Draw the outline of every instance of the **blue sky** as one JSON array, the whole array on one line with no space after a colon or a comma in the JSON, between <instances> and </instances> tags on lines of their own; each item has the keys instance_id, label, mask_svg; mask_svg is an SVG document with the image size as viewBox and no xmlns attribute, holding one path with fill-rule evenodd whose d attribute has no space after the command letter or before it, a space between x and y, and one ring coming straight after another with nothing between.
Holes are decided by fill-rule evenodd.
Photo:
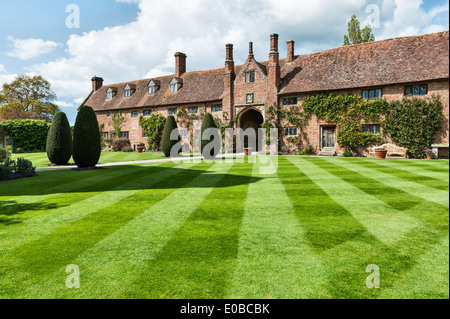
<instances>
[{"instance_id":1,"label":"blue sky","mask_svg":"<svg viewBox=\"0 0 450 319\"><path fill-rule=\"evenodd\" d=\"M18 74L41 74L49 80L58 97L58 104L67 114L71 123L75 120L77 107L91 90L90 78L95 75L105 78L105 84L128 81L174 73L174 52L181 51L188 55L187 71L223 67L226 42L235 44L235 63L243 63L247 55L248 41L254 41L256 59L263 61L268 59L269 35L274 32L280 34L280 55L286 55L284 42L291 39L296 41L296 52L301 54L318 51L342 45L348 19L355 12L361 21L375 21L368 8L373 4L379 11L379 27L373 29L377 40L394 37L428 33L449 29L448 0L314 0L280 0L276 2L267 0L174 0L168 1L146 0L15 0L3 2L0 14L0 83L9 82ZM76 4L80 10L80 29L70 29L66 27L66 6Z\"/></svg>"}]
</instances>

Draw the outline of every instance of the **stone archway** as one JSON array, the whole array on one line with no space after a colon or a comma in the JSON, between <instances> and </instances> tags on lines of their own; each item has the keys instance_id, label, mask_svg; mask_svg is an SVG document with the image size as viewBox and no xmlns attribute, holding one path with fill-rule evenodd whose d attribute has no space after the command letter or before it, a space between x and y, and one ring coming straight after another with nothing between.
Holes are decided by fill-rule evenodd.
<instances>
[{"instance_id":1,"label":"stone archway","mask_svg":"<svg viewBox=\"0 0 450 319\"><path fill-rule=\"evenodd\" d=\"M257 110L253 108L251 108L247 110L244 110L241 114L239 118L239 128L243 129L244 131L249 128L251 128L255 129L256 133L257 141L259 141L259 133L258 129L260 128L264 121L264 118L260 111ZM245 137L244 142L244 147L248 147L248 139L249 138ZM258 151L262 151L259 149L255 150ZM256 147L259 148L259 145Z\"/></svg>"}]
</instances>

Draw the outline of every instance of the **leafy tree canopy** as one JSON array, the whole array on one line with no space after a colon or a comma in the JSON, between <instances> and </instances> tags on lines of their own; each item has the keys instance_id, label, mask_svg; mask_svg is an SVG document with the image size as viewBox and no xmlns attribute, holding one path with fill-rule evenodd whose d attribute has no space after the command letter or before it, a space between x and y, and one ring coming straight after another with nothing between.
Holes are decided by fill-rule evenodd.
<instances>
[{"instance_id":1,"label":"leafy tree canopy","mask_svg":"<svg viewBox=\"0 0 450 319\"><path fill-rule=\"evenodd\" d=\"M4 120L25 119L40 119L51 122L55 114L60 111L58 106L53 103L57 98L55 92L51 89L51 85L46 79L39 75L31 77L27 75L18 75L14 81L10 83L4 83L0 92L0 119Z\"/></svg>"},{"instance_id":2,"label":"leafy tree canopy","mask_svg":"<svg viewBox=\"0 0 450 319\"><path fill-rule=\"evenodd\" d=\"M371 26L368 23L362 30L360 27L360 23L355 14L350 18L352 19L348 23L348 35L344 35L344 46L358 44L375 41L375 36L373 35Z\"/></svg>"}]
</instances>

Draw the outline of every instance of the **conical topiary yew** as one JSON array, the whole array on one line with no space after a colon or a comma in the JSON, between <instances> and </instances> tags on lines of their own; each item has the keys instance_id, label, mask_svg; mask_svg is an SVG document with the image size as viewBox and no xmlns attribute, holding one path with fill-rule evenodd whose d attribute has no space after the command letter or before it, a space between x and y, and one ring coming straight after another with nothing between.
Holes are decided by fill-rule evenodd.
<instances>
[{"instance_id":1,"label":"conical topiary yew","mask_svg":"<svg viewBox=\"0 0 450 319\"><path fill-rule=\"evenodd\" d=\"M210 113L206 113L203 120L201 128L201 152L203 156L207 159L211 159L215 158L218 154L220 150L221 137L216 124L211 114ZM211 128L216 129L215 135L208 138L204 139L204 132ZM208 146L212 149L205 154L204 150L207 145L213 142L213 140L217 144Z\"/></svg>"},{"instance_id":2,"label":"conical topiary yew","mask_svg":"<svg viewBox=\"0 0 450 319\"><path fill-rule=\"evenodd\" d=\"M101 143L99 127L96 115L92 108L88 106L82 106L79 111L75 123L73 137L73 158L76 165L80 168L94 167L99 162L101 151Z\"/></svg>"},{"instance_id":3,"label":"conical topiary yew","mask_svg":"<svg viewBox=\"0 0 450 319\"><path fill-rule=\"evenodd\" d=\"M54 117L52 124L48 132L46 145L46 149L47 155L51 163L58 165L63 165L67 164L70 159L72 155L72 134L70 126L66 114L62 112L58 112Z\"/></svg>"},{"instance_id":4,"label":"conical topiary yew","mask_svg":"<svg viewBox=\"0 0 450 319\"><path fill-rule=\"evenodd\" d=\"M181 138L179 134L178 127L175 119L174 116L168 116L163 132L161 146L162 150L166 157L170 157L171 155L171 151L174 145L178 143L181 139ZM175 140L170 139L172 131L176 129L176 134L179 138ZM178 153L178 155L181 151L181 148Z\"/></svg>"}]
</instances>

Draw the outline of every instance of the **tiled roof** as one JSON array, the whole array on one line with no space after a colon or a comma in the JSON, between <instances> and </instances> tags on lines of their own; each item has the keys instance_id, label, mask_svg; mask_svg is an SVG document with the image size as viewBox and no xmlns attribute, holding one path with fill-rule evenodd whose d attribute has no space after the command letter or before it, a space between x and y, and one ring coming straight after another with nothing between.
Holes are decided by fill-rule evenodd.
<instances>
[{"instance_id":1,"label":"tiled roof","mask_svg":"<svg viewBox=\"0 0 450 319\"><path fill-rule=\"evenodd\" d=\"M390 39L352 46L347 46L301 56L291 63L282 68L283 85L280 94L323 91L352 88L356 88L424 81L435 79L444 79L449 77L449 32L445 31L431 34Z\"/></svg>"},{"instance_id":2,"label":"tiled roof","mask_svg":"<svg viewBox=\"0 0 450 319\"><path fill-rule=\"evenodd\" d=\"M444 79L449 77L449 31L430 34L390 39L357 45L341 47L312 54L297 56L293 62L289 63L284 59L280 60L282 83L280 94L288 94L306 92L313 92L366 87L425 81L435 79ZM92 93L84 104L91 106L96 110L110 110L205 102L222 100L224 86L224 68L212 70L189 72L182 76L182 88L176 93L170 93L169 84L175 75L102 86L98 91ZM148 85L151 80L160 81L160 88L152 95L148 95ZM123 92L127 84L136 85L136 91L131 97L125 98ZM106 100L106 92L110 86L117 88L117 93L111 101ZM259 63L265 71L268 61ZM235 66L235 73L238 74L242 66Z\"/></svg>"}]
</instances>

